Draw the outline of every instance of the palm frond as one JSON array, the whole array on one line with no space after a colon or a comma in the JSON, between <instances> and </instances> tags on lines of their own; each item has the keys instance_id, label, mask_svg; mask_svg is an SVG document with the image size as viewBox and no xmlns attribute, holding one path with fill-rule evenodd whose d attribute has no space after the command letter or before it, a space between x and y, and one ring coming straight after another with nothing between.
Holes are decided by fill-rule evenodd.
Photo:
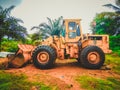
<instances>
[{"instance_id":1,"label":"palm frond","mask_svg":"<svg viewBox=\"0 0 120 90\"><path fill-rule=\"evenodd\" d=\"M30 29L35 29L35 28L39 29L40 33L42 37L47 38L47 37L55 35L60 36L60 31L63 30L63 17L62 16L57 19L53 20L51 20L51 19L47 17L48 21L48 23L42 23L38 25L40 26L35 26L32 28Z\"/></svg>"},{"instance_id":2,"label":"palm frond","mask_svg":"<svg viewBox=\"0 0 120 90\"><path fill-rule=\"evenodd\" d=\"M10 17L10 18L17 22L24 23L23 20L20 19L13 16Z\"/></svg>"},{"instance_id":3,"label":"palm frond","mask_svg":"<svg viewBox=\"0 0 120 90\"><path fill-rule=\"evenodd\" d=\"M31 29L31 30L36 29L41 29L37 26L33 26Z\"/></svg>"},{"instance_id":4,"label":"palm frond","mask_svg":"<svg viewBox=\"0 0 120 90\"><path fill-rule=\"evenodd\" d=\"M48 33L43 33L46 37L50 37L52 35Z\"/></svg>"},{"instance_id":5,"label":"palm frond","mask_svg":"<svg viewBox=\"0 0 120 90\"><path fill-rule=\"evenodd\" d=\"M116 5L120 6L120 0L115 0L116 4Z\"/></svg>"},{"instance_id":6,"label":"palm frond","mask_svg":"<svg viewBox=\"0 0 120 90\"><path fill-rule=\"evenodd\" d=\"M51 26L45 23L41 23L39 26L39 27L43 27L47 29L52 30Z\"/></svg>"},{"instance_id":7,"label":"palm frond","mask_svg":"<svg viewBox=\"0 0 120 90\"><path fill-rule=\"evenodd\" d=\"M3 7L1 5L0 7L0 12L2 12L3 11Z\"/></svg>"},{"instance_id":8,"label":"palm frond","mask_svg":"<svg viewBox=\"0 0 120 90\"><path fill-rule=\"evenodd\" d=\"M40 31L44 31L46 33L51 33L51 30L47 28L41 27L40 26Z\"/></svg>"},{"instance_id":9,"label":"palm frond","mask_svg":"<svg viewBox=\"0 0 120 90\"><path fill-rule=\"evenodd\" d=\"M38 30L42 33L47 33L51 35L51 31L48 30L44 28L40 28L42 29Z\"/></svg>"},{"instance_id":10,"label":"palm frond","mask_svg":"<svg viewBox=\"0 0 120 90\"><path fill-rule=\"evenodd\" d=\"M120 7L116 6L112 4L107 4L103 5L103 6L111 8L117 11L120 11Z\"/></svg>"},{"instance_id":11,"label":"palm frond","mask_svg":"<svg viewBox=\"0 0 120 90\"><path fill-rule=\"evenodd\" d=\"M13 10L15 6L10 6L10 7L5 9L3 13L5 15L9 17L10 16L11 10Z\"/></svg>"},{"instance_id":12,"label":"palm frond","mask_svg":"<svg viewBox=\"0 0 120 90\"><path fill-rule=\"evenodd\" d=\"M49 25L50 27L51 25L51 31L53 28L53 24L52 20L48 17L47 17Z\"/></svg>"},{"instance_id":13,"label":"palm frond","mask_svg":"<svg viewBox=\"0 0 120 90\"><path fill-rule=\"evenodd\" d=\"M59 23L60 27L63 23L63 16L62 16L58 18Z\"/></svg>"}]
</instances>

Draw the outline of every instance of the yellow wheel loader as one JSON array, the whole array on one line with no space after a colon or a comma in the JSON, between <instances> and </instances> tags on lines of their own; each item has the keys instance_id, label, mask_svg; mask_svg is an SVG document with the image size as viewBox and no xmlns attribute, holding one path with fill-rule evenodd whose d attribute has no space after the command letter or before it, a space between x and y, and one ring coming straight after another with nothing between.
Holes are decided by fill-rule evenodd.
<instances>
[{"instance_id":1,"label":"yellow wheel loader","mask_svg":"<svg viewBox=\"0 0 120 90\"><path fill-rule=\"evenodd\" d=\"M93 69L98 69L104 64L105 58L105 53L111 53L111 50L109 50L109 36L107 35L98 35L84 34L82 33L82 29L80 23L81 20L79 19L65 19L64 21L64 25L65 31L64 29L60 36L61 37L56 36L52 36L44 40L43 40L41 44L37 46L27 45L18 45L19 49L11 60L11 64L15 64L13 65L16 66L20 67L27 62L31 60L32 60L34 65L39 68L44 69L52 68L54 65L55 61L57 58L62 60L67 59L77 59L78 61L83 67ZM18 58L22 58L23 62L21 64L21 60Z\"/></svg>"}]
</instances>

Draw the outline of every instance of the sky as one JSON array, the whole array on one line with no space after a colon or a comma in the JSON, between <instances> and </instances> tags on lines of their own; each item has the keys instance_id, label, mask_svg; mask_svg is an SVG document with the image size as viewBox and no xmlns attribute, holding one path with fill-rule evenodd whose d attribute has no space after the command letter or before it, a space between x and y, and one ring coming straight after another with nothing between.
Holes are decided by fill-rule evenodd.
<instances>
[{"instance_id":1,"label":"sky","mask_svg":"<svg viewBox=\"0 0 120 90\"><path fill-rule=\"evenodd\" d=\"M82 19L82 21L81 21L83 33L89 33L90 31L90 23L93 19L97 13L100 13L104 11L112 11L112 10L102 6L102 5L110 3L114 3L114 0L0 0L0 5L2 5L4 7L8 7L12 5L16 5L16 6L12 12L11 14L17 18L23 19L24 24L22 25L26 27L28 32L30 33L33 31L29 30L34 26L38 26L38 25L43 22L47 22L47 17L51 18L52 19L56 19L61 16L63 16L64 19L70 19L74 18L72 19Z\"/></svg>"}]
</instances>

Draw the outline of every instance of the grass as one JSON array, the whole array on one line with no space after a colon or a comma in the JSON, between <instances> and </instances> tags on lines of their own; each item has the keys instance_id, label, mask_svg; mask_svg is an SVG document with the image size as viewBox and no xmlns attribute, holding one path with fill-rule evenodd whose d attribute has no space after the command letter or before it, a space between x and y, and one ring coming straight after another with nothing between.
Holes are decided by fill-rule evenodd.
<instances>
[{"instance_id":1,"label":"grass","mask_svg":"<svg viewBox=\"0 0 120 90\"><path fill-rule=\"evenodd\" d=\"M7 73L4 71L0 71L0 90L30 90L32 88L37 88L35 89L34 90L38 89L36 90L51 90L53 89L49 86L46 86L45 84L37 82L32 82L28 81L26 76L22 74L21 75L17 75L9 73Z\"/></svg>"},{"instance_id":2,"label":"grass","mask_svg":"<svg viewBox=\"0 0 120 90\"><path fill-rule=\"evenodd\" d=\"M116 54L108 54L107 56L106 54L106 59L105 64L108 65L112 66L112 69L115 73L120 74L120 57Z\"/></svg>"},{"instance_id":3,"label":"grass","mask_svg":"<svg viewBox=\"0 0 120 90\"><path fill-rule=\"evenodd\" d=\"M119 90L120 88L120 80L115 79L110 77L106 79L94 78L93 77L84 75L85 76L79 76L76 78L76 82L77 81L80 83L81 87L87 90Z\"/></svg>"},{"instance_id":4,"label":"grass","mask_svg":"<svg viewBox=\"0 0 120 90\"><path fill-rule=\"evenodd\" d=\"M80 76L76 77L76 81L78 81L80 83L81 87L87 90L119 90L120 88L120 79L116 79L115 77L113 78L114 77L109 77L105 79L102 79L89 76L85 75L84 76ZM112 54L107 54L106 57L105 63L106 65L110 65L111 66L111 70L117 74L120 74L120 56L117 56L119 55L114 53Z\"/></svg>"}]
</instances>

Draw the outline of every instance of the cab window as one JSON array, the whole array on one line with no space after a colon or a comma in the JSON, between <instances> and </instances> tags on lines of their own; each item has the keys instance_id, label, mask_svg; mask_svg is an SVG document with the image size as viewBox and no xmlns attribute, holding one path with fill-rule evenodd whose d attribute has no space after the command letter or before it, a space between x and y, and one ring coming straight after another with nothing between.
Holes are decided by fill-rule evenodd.
<instances>
[{"instance_id":1,"label":"cab window","mask_svg":"<svg viewBox=\"0 0 120 90\"><path fill-rule=\"evenodd\" d=\"M76 24L75 22L69 22L69 30L75 30Z\"/></svg>"},{"instance_id":2,"label":"cab window","mask_svg":"<svg viewBox=\"0 0 120 90\"><path fill-rule=\"evenodd\" d=\"M77 25L76 32L77 36L80 36L80 29L79 25Z\"/></svg>"},{"instance_id":3,"label":"cab window","mask_svg":"<svg viewBox=\"0 0 120 90\"><path fill-rule=\"evenodd\" d=\"M76 32L74 31L76 28L76 23L74 22L69 22L68 27L69 29L69 33L68 34L69 38L75 38L76 36Z\"/></svg>"},{"instance_id":4,"label":"cab window","mask_svg":"<svg viewBox=\"0 0 120 90\"><path fill-rule=\"evenodd\" d=\"M80 36L80 28L78 24L75 23L77 22L69 22L68 26L69 30L68 36L70 37L68 38L76 38L76 36Z\"/></svg>"}]
</instances>

